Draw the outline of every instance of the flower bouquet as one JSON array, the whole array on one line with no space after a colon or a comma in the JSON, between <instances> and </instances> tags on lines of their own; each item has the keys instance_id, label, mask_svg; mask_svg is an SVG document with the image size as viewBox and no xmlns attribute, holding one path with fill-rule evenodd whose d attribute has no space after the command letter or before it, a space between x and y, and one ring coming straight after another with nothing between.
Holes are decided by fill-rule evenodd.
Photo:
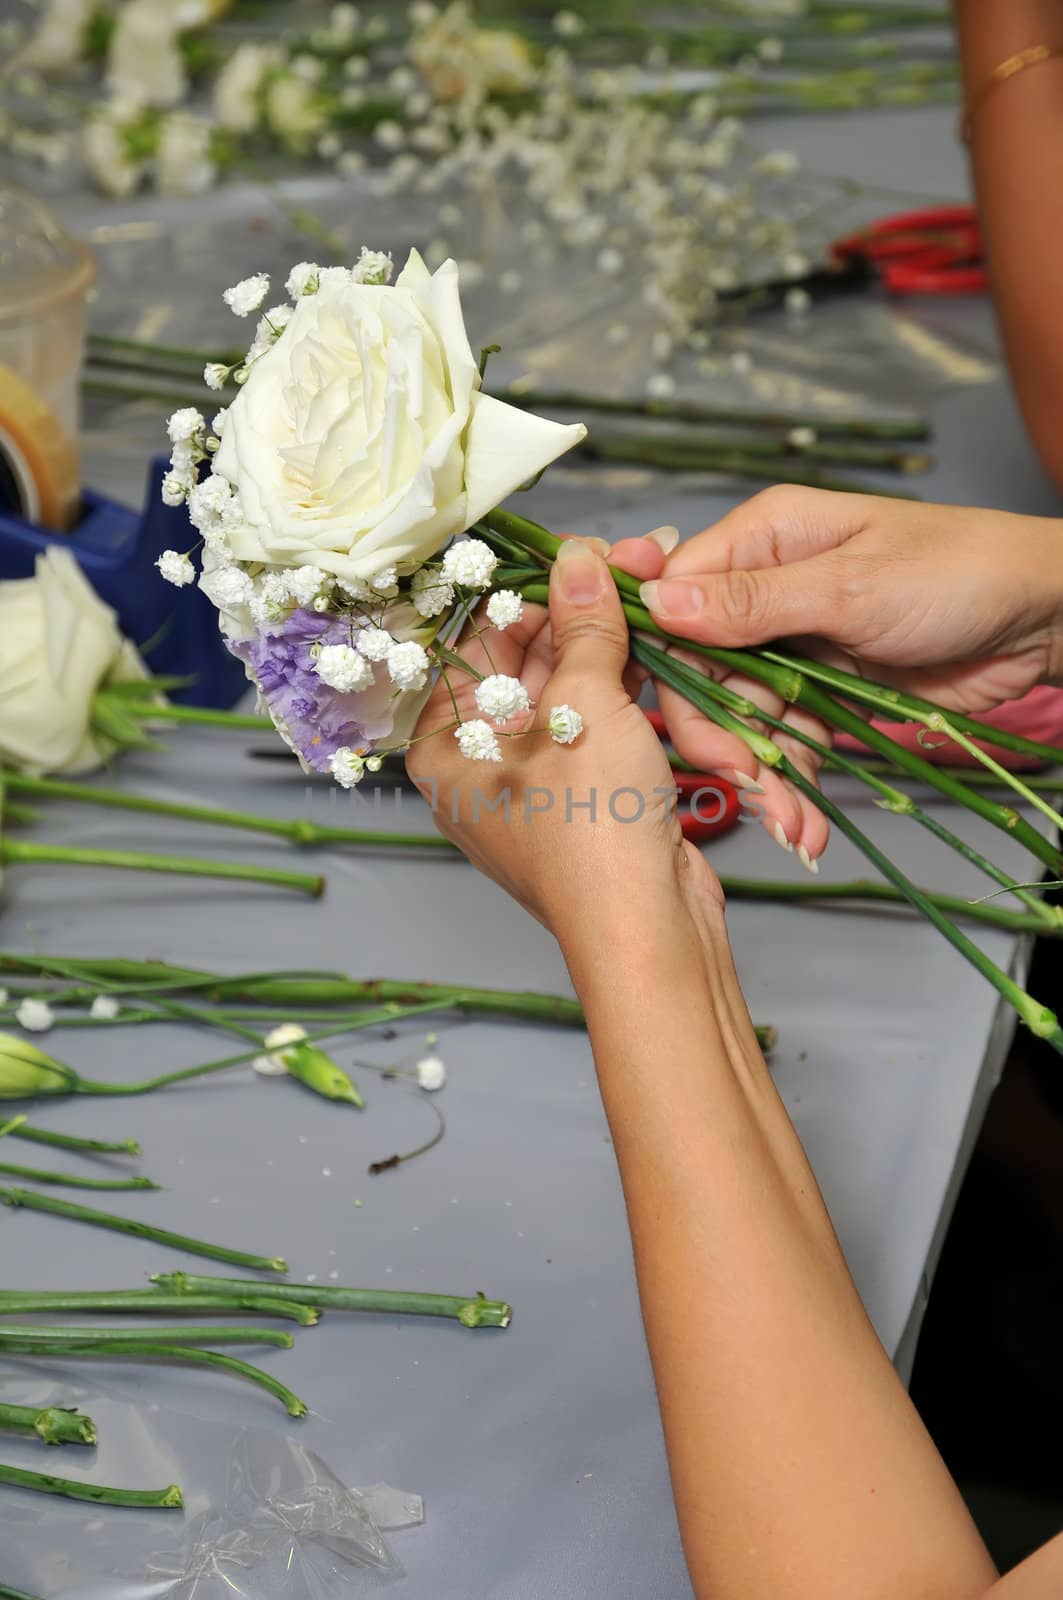
<instances>
[{"instance_id":1,"label":"flower bouquet","mask_svg":"<svg viewBox=\"0 0 1063 1600\"><path fill-rule=\"evenodd\" d=\"M485 395L464 326L453 262L430 274L415 251L392 288L390 257L365 250L353 268L296 265L287 280L288 299L262 312L270 284L260 273L225 293L238 316L260 313L248 356L234 366L210 362L203 377L215 389L235 381L237 398L207 426L199 411L187 407L170 417L173 462L162 491L171 503L185 502L202 542L201 586L218 607L222 630L276 725L305 766L351 788L388 755L408 747L433 674L473 673L479 717L464 721L456 708L450 730L469 759L502 761L502 739L534 732L570 744L583 729L577 708L532 708L518 679L474 670L453 647L479 600L478 628L506 628L527 601L541 602L559 540L536 524L498 505L585 436L581 425L564 427ZM769 686L784 703L803 706L828 730L859 735L895 774L920 781L998 827L1059 878L1063 855L1025 814L864 723L852 703L950 739L1057 828L1063 819L1043 794L997 764L981 740L1055 762L1063 753L777 647L740 651L696 647L661 630L640 603L635 580L613 571L629 622L634 660L752 748L759 760L815 803L863 852L885 879L991 982L1031 1029L1063 1052L1063 1030L1054 1014L1031 998L959 928L941 899L918 889L838 805L793 764L770 735L783 725L721 679L736 673ZM871 788L879 804L924 826L1001 890L1012 892L1044 931L1058 931L1062 913L1042 900L1039 886L1019 884L878 771L828 748L827 739L786 725L786 732ZM171 582L192 582L196 576L190 553L170 551L158 563Z\"/></svg>"}]
</instances>

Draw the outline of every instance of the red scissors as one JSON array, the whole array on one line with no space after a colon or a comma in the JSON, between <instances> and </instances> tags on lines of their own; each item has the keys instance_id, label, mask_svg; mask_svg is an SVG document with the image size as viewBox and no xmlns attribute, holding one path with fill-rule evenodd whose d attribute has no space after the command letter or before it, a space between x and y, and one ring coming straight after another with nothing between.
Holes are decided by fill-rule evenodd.
<instances>
[{"instance_id":1,"label":"red scissors","mask_svg":"<svg viewBox=\"0 0 1063 1600\"><path fill-rule=\"evenodd\" d=\"M741 819L740 795L733 785L717 775L675 769L672 774L678 794L678 815L684 837L697 844L702 844L728 831ZM657 710L648 710L644 713L662 741L668 738L663 716Z\"/></svg>"},{"instance_id":2,"label":"red scissors","mask_svg":"<svg viewBox=\"0 0 1063 1600\"><path fill-rule=\"evenodd\" d=\"M858 278L877 277L890 293L947 296L982 292L987 286L981 229L975 210L966 204L925 208L892 215L876 221L833 243L829 260L843 275Z\"/></svg>"}]
</instances>

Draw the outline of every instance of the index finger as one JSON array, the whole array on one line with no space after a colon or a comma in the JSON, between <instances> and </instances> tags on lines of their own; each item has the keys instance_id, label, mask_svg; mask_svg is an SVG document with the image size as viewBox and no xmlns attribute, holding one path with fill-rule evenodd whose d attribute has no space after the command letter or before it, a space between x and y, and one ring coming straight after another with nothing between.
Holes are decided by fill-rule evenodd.
<instances>
[{"instance_id":1,"label":"index finger","mask_svg":"<svg viewBox=\"0 0 1063 1600\"><path fill-rule=\"evenodd\" d=\"M667 560L664 575L671 577L721 573L732 570L761 570L805 560L841 545L866 525L868 515L867 496L779 484L759 493L725 515L718 523L680 544Z\"/></svg>"}]
</instances>

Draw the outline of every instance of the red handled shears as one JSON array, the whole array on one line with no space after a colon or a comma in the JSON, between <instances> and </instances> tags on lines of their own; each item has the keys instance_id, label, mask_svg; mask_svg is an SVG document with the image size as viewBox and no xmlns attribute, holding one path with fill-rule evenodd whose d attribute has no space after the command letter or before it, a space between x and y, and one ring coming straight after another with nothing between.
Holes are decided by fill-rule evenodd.
<instances>
[{"instance_id":1,"label":"red handled shears","mask_svg":"<svg viewBox=\"0 0 1063 1600\"><path fill-rule=\"evenodd\" d=\"M987 286L981 229L975 210L966 204L923 208L882 218L833 243L829 259L842 274L878 278L888 292L896 294L949 296L982 292Z\"/></svg>"},{"instance_id":2,"label":"red handled shears","mask_svg":"<svg viewBox=\"0 0 1063 1600\"><path fill-rule=\"evenodd\" d=\"M730 830L740 820L741 806L738 790L725 779L710 773L674 770L672 774L678 794L678 815L684 837L697 844L702 844ZM662 742L667 740L667 730L662 714L654 709L644 712Z\"/></svg>"}]
</instances>

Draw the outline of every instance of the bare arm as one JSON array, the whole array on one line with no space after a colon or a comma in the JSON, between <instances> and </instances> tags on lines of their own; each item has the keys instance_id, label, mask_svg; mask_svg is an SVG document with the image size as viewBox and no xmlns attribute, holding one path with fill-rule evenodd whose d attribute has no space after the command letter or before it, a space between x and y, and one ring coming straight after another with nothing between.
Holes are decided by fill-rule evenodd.
<instances>
[{"instance_id":1,"label":"bare arm","mask_svg":"<svg viewBox=\"0 0 1063 1600\"><path fill-rule=\"evenodd\" d=\"M977 198L988 249L996 305L1014 385L1034 444L1056 485L1063 491L1063 318L1058 289L1058 263L1063 253L1063 60L1062 56L1026 70L993 92L973 118L970 147ZM1063 3L1059 0L953 0L967 97L976 95L1000 63L1012 55L1037 43L1063 49Z\"/></svg>"}]
</instances>

